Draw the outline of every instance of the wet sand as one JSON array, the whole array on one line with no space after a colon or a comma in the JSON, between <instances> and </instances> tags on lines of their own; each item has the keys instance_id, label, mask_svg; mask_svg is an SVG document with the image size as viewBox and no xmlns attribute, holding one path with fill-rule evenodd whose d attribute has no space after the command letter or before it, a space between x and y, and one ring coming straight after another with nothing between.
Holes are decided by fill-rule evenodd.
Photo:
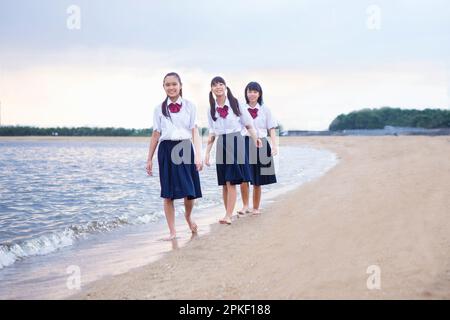
<instances>
[{"instance_id":1,"label":"wet sand","mask_svg":"<svg viewBox=\"0 0 450 320\"><path fill-rule=\"evenodd\" d=\"M196 238L186 246L172 251L156 262L132 270L127 273L106 278L85 286L79 294L72 297L78 299L337 299L433 299L450 298L450 137L424 137L401 136L395 137L282 137L279 143L329 149L338 155L339 163L323 176L281 196L263 210L262 216L238 218L231 226L213 225L210 233ZM367 282L375 276L379 279L379 289L368 289ZM379 270L379 274L368 274L372 265Z\"/></svg>"}]
</instances>

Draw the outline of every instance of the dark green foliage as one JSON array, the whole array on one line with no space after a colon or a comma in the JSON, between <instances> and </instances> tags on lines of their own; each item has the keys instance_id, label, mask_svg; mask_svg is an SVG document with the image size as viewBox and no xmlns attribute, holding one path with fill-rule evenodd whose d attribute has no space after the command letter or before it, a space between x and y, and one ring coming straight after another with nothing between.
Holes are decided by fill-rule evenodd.
<instances>
[{"instance_id":1,"label":"dark green foliage","mask_svg":"<svg viewBox=\"0 0 450 320\"><path fill-rule=\"evenodd\" d=\"M59 136L143 136L151 136L152 132L152 128L146 129L131 129L108 127L104 128L94 127L61 127L43 128L27 126L0 126L0 136L49 136L56 135L55 132ZM208 128L201 128L200 134L204 135Z\"/></svg>"},{"instance_id":2,"label":"dark green foliage","mask_svg":"<svg viewBox=\"0 0 450 320\"><path fill-rule=\"evenodd\" d=\"M59 136L150 136L152 132L152 129L131 129L107 127L108 128L88 127L61 127L43 128L27 126L0 126L0 136L51 136L57 134Z\"/></svg>"},{"instance_id":3,"label":"dark green foliage","mask_svg":"<svg viewBox=\"0 0 450 320\"><path fill-rule=\"evenodd\" d=\"M409 127L430 129L437 128L450 128L450 110L434 109L417 110L415 109L405 109L384 107L379 109L367 109L369 108L351 112L348 114L341 114L335 118L329 126L329 130L333 131L349 129L381 129L386 126L403 127Z\"/></svg>"}]
</instances>

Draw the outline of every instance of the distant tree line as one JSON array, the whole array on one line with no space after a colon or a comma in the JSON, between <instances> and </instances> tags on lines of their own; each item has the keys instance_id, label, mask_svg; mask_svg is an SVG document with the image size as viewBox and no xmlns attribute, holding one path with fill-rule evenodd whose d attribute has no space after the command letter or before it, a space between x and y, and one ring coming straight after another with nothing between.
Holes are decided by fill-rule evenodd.
<instances>
[{"instance_id":1,"label":"distant tree line","mask_svg":"<svg viewBox=\"0 0 450 320\"><path fill-rule=\"evenodd\" d=\"M95 127L58 127L44 128L28 126L0 126L0 136L148 136L152 134L152 129L132 129L108 127L103 128Z\"/></svg>"},{"instance_id":2,"label":"distant tree line","mask_svg":"<svg viewBox=\"0 0 450 320\"><path fill-rule=\"evenodd\" d=\"M148 137L152 135L152 128L144 129L132 129L108 127L103 128L95 127L58 127L44 128L29 126L0 126L0 136L125 136ZM207 128L201 128L200 133L203 135L207 134Z\"/></svg>"},{"instance_id":3,"label":"distant tree line","mask_svg":"<svg viewBox=\"0 0 450 320\"><path fill-rule=\"evenodd\" d=\"M389 107L384 107L377 109L370 109L368 108L351 112L347 114L341 114L335 118L329 126L329 130L333 131L353 129L381 129L387 126L406 127L432 129L435 128L450 128L450 110L436 109L426 109L422 110L393 108Z\"/></svg>"}]
</instances>

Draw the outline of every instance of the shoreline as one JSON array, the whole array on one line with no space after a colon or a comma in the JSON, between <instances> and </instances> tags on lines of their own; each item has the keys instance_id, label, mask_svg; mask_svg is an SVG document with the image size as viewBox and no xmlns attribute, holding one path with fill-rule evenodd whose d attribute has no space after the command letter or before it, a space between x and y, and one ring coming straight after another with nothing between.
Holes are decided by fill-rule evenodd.
<instances>
[{"instance_id":1,"label":"shoreline","mask_svg":"<svg viewBox=\"0 0 450 320\"><path fill-rule=\"evenodd\" d=\"M150 142L150 136L141 137L143 136L136 137L130 136L0 136L0 141L5 140L29 140L34 141L57 140L61 141L68 140L127 140L146 141Z\"/></svg>"},{"instance_id":2,"label":"shoreline","mask_svg":"<svg viewBox=\"0 0 450 320\"><path fill-rule=\"evenodd\" d=\"M217 222L222 215L223 205L221 204L204 209L200 209L203 213L198 217L196 221L200 229L199 235L192 236L189 241L182 241L183 243L179 245L178 241L170 241L164 242L172 245L172 250L167 250L161 253L157 259L145 265L132 268L129 271L115 275L107 275L95 281L86 284L80 292L66 297L67 300L89 299L90 295L89 291L94 288L112 281L118 277L140 271L143 268L149 267L154 264L160 263L172 255L187 248L195 242L202 241L215 237L217 232L223 232L222 228L227 228ZM293 186L284 186L276 190L263 191L263 196L261 200L261 206L264 208L263 211L269 211L275 201L279 201L280 199L275 200L276 197L284 198L288 197L304 184L310 181ZM233 226L243 223L244 225L246 219L256 219L259 217L253 217L249 214L242 216L235 214L233 216ZM188 228L184 225L180 226L182 218L178 217L177 220L179 229L187 233ZM235 212L241 204L240 195L238 191L238 196L236 204ZM212 217L205 217L205 211L212 213ZM327 170L327 172L331 170L339 164L339 160L335 165ZM319 148L311 146L311 148L328 151L327 149ZM313 181L322 178L322 175L312 180ZM304 147L302 144L297 147Z\"/></svg>"},{"instance_id":3,"label":"shoreline","mask_svg":"<svg viewBox=\"0 0 450 320\"><path fill-rule=\"evenodd\" d=\"M446 137L316 137L282 138L279 142L331 150L338 155L340 162L326 174L283 195L266 207L262 215L256 218L246 217L229 227L214 225L208 235L178 250L170 252L158 261L123 274L94 282L69 299L342 299L441 299L450 297L450 254L447 249L450 241L450 223L447 218L450 206L450 138ZM381 289L372 291L367 288L368 268L375 265L381 269Z\"/></svg>"},{"instance_id":4,"label":"shoreline","mask_svg":"<svg viewBox=\"0 0 450 320\"><path fill-rule=\"evenodd\" d=\"M86 285L110 276L121 274L153 262L170 250L181 248L192 239L184 223L184 219L181 215L177 220L181 237L174 243L158 241L159 233L162 238L167 227L164 221L158 221L158 226L137 226L130 225L123 229L118 229L110 234L94 234L85 242L75 242L70 246L57 249L49 255L39 255L26 260L13 267L17 272L10 275L8 279L10 289L0 293L5 298L11 297L17 299L29 298L62 299L69 297L73 292L69 292L65 286L67 276L65 270L68 265L77 266L83 272L83 281ZM273 202L279 195L289 191L311 179L321 176L323 171L335 165L335 155L329 152L318 152L313 150L313 156L304 157L311 151L300 151L302 164L301 177L292 185L285 182L286 175L281 169L281 179L278 184L264 190L263 204ZM200 227L199 237L203 237L217 221L221 217L223 205L218 203L212 206L197 209L196 220ZM27 278L26 282L31 283L33 278L21 273L20 269L31 274L39 274L40 288L28 288L20 283L21 279ZM293 150L309 149L301 146L291 148L287 145L281 148L283 163L287 155L299 157L298 152ZM89 257L97 256L101 257L106 254L96 265ZM148 232L154 228L158 230L154 236L149 237ZM97 142L100 140L88 138L81 141L93 141ZM46 259L50 262L51 267L45 268ZM140 246L133 246L133 242L137 242ZM131 250L123 250L129 245ZM7 274L11 269L2 271ZM41 139L40 140L51 141L52 139ZM237 208L241 203L239 198ZM124 141L131 141L127 137ZM124 143L120 139L117 143ZM121 241L118 237L124 237ZM31 141L26 138L22 140Z\"/></svg>"}]
</instances>

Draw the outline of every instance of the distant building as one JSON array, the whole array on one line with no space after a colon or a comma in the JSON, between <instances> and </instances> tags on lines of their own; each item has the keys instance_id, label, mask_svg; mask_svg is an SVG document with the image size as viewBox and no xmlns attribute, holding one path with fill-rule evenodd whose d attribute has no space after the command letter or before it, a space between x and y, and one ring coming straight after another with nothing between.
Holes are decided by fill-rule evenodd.
<instances>
[{"instance_id":1,"label":"distant building","mask_svg":"<svg viewBox=\"0 0 450 320\"><path fill-rule=\"evenodd\" d=\"M289 136L309 136L328 135L333 135L333 133L327 130L325 131L318 131L300 130L289 130L282 133L285 133L280 135Z\"/></svg>"},{"instance_id":2,"label":"distant building","mask_svg":"<svg viewBox=\"0 0 450 320\"><path fill-rule=\"evenodd\" d=\"M432 129L419 128L409 127L400 127L386 126L382 129L348 129L335 131L331 131L327 130L321 131L295 130L290 130L284 135L291 136L346 136L350 135L371 136L381 136L390 135L394 136L403 135L450 135L450 128Z\"/></svg>"}]
</instances>

